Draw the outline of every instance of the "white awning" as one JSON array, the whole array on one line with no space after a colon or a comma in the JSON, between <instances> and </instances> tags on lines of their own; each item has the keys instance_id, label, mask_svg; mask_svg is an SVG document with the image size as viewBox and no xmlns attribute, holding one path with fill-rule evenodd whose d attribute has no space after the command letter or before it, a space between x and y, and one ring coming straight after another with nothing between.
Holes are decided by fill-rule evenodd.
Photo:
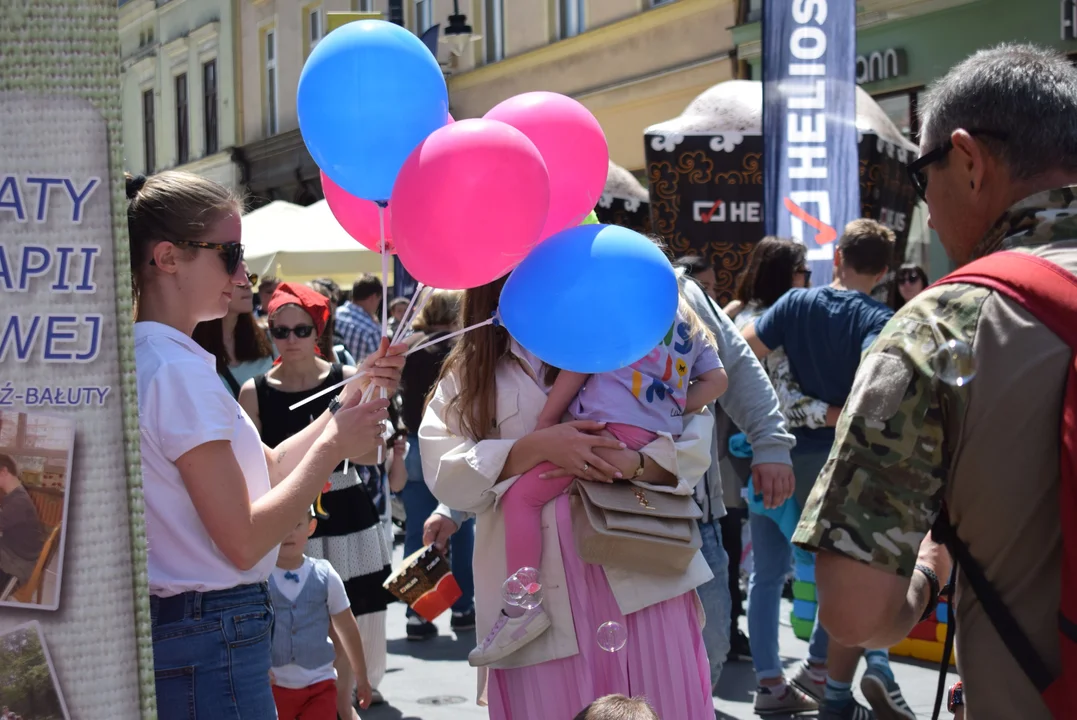
<instances>
[{"instance_id":1,"label":"white awning","mask_svg":"<svg viewBox=\"0 0 1077 720\"><path fill-rule=\"evenodd\" d=\"M350 237L333 216L325 199L307 207L283 201L277 201L243 216L243 240L245 247L245 258L250 271L262 275L273 274L284 280L305 281L318 277L330 277L349 283L358 275L365 272L381 273L381 255L366 248Z\"/></svg>"}]
</instances>

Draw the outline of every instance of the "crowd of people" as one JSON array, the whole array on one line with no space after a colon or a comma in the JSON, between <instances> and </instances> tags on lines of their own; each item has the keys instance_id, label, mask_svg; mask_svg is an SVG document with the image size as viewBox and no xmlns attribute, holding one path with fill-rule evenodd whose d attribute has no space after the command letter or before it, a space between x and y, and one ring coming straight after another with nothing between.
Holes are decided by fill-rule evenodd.
<instances>
[{"instance_id":1,"label":"crowd of people","mask_svg":"<svg viewBox=\"0 0 1077 720\"><path fill-rule=\"evenodd\" d=\"M166 172L128 181L131 254L137 300L135 333L157 695L161 716L350 718L381 698L393 539L391 495L399 495L406 511L405 554L431 544L448 553L463 595L450 610L454 631L476 630L479 699L495 720L550 718L712 720L715 688L726 660L747 658L755 665L757 714L818 712L826 720L916 720L892 673L887 650L933 609L953 563L928 532L941 515L982 568L1053 677L1063 668L1058 629L1061 577L1059 401L1073 357L1069 347L1028 311L998 292L969 283L929 287L924 269L894 260L894 233L871 219L850 222L834 245L834 282L813 287L803 245L784 238L761 238L729 304L719 308L713 270L704 261L681 260L679 310L669 334L651 354L624 370L588 376L550 368L496 324L453 335L492 316L505 279L462 292L434 291L403 341L392 347L378 318L384 290L377 276L361 276L346 297L330 279L303 284L251 276L242 260L240 205L222 186L188 174ZM959 265L1003 249L1030 253L1077 272L1077 70L1064 59L1025 45L982 51L954 68L922 100L921 156L910 172L948 255ZM628 484L639 504L688 502L700 550L676 567L620 555L614 542L599 561L583 551L578 497ZM953 604L969 718L1051 718L1039 692L961 574ZM805 660L786 675L778 647L779 603L795 557L816 566L819 613ZM739 629L742 526L750 530L753 564L747 591L747 637ZM973 354L975 372L943 375L933 357L960 342ZM433 638L437 627L409 610L408 639ZM853 683L861 656L867 664L858 684L870 708L853 699ZM397 325L404 320L407 299L390 304ZM871 295L889 277L890 304ZM613 644L595 634L601 627L627 638ZM311 397L352 377L339 393Z\"/></svg>"}]
</instances>

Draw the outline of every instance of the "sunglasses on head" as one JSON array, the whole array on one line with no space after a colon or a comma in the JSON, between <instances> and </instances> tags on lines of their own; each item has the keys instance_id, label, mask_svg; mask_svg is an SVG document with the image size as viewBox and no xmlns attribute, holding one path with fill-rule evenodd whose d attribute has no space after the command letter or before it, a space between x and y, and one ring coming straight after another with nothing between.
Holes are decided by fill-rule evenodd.
<instances>
[{"instance_id":1,"label":"sunglasses on head","mask_svg":"<svg viewBox=\"0 0 1077 720\"><path fill-rule=\"evenodd\" d=\"M218 251L225 265L225 269L230 276L236 272L243 260L244 249L242 244L238 242L230 243L211 243L199 241L181 240L169 240L174 245L214 250ZM155 260L151 260L149 265L156 265Z\"/></svg>"},{"instance_id":2,"label":"sunglasses on head","mask_svg":"<svg viewBox=\"0 0 1077 720\"><path fill-rule=\"evenodd\" d=\"M270 333L272 337L278 340L284 340L294 333L297 338L304 339L310 337L315 329L313 325L301 325L293 327L289 327L276 325L270 326Z\"/></svg>"}]
</instances>

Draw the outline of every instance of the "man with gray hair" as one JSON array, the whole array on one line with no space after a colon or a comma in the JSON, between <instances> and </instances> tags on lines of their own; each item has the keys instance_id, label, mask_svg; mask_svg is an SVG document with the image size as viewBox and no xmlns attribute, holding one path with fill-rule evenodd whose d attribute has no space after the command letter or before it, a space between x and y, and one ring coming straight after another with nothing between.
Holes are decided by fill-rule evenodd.
<instances>
[{"instance_id":1,"label":"man with gray hair","mask_svg":"<svg viewBox=\"0 0 1077 720\"><path fill-rule=\"evenodd\" d=\"M920 619L933 616L940 583L945 583L952 568L950 555L927 534L943 511L1052 677L1060 674L1061 521L1059 516L1061 403L1071 362L1071 348L1019 304L996 291L961 282L928 288L895 315L861 364L853 390L839 420L835 445L807 504L793 541L818 553L816 574L821 622L844 645L887 647L904 638ZM922 104L921 157L910 166L910 176L929 206L931 222L950 258L959 266L1003 249L1033 254L1077 275L1077 69L1063 57L1028 45L1004 45L971 55L935 84ZM969 720L1009 719L1036 720L1052 717L1022 664L1011 655L963 572L956 586L957 648Z\"/></svg>"}]
</instances>

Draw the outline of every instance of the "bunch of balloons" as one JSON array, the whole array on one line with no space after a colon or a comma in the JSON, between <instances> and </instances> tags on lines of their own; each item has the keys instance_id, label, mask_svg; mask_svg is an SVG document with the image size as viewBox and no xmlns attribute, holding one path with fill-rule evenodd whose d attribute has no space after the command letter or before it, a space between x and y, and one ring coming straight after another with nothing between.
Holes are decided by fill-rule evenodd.
<instances>
[{"instance_id":1,"label":"bunch of balloons","mask_svg":"<svg viewBox=\"0 0 1077 720\"><path fill-rule=\"evenodd\" d=\"M303 140L320 170L328 206L344 229L361 244L385 255L395 253L413 277L428 288L473 289L515 271L502 296L502 321L519 342L546 361L566 369L593 372L628 365L649 352L668 331L676 309L676 279L666 257L646 238L628 229L599 225L592 212L604 188L608 170L608 147L601 126L583 104L552 92L529 92L507 99L480 118L454 121L448 111L448 94L441 68L422 41L402 27L376 19L348 23L328 34L311 53L301 73L296 104ZM581 329L570 340L569 325ZM593 351L596 344L611 350Z\"/></svg>"}]
</instances>

